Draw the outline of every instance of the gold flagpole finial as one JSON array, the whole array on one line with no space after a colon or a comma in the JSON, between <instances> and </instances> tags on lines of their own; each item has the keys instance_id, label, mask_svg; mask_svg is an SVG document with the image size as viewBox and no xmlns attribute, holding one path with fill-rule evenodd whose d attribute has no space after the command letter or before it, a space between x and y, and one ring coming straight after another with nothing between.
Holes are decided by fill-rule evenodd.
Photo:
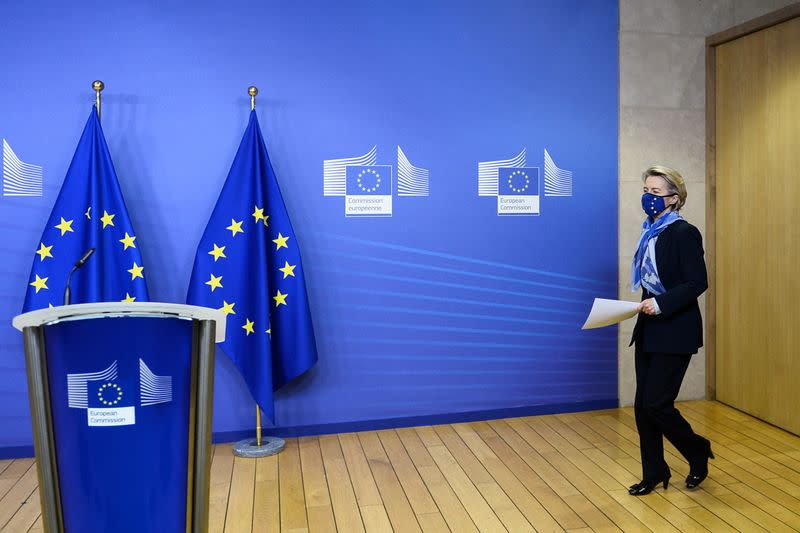
<instances>
[{"instance_id":1,"label":"gold flagpole finial","mask_svg":"<svg viewBox=\"0 0 800 533\"><path fill-rule=\"evenodd\" d=\"M103 82L99 80L95 80L92 84L92 88L96 93L96 108L98 116L98 119L100 119L101 107L101 94L100 94L103 90L105 86Z\"/></svg>"},{"instance_id":2,"label":"gold flagpole finial","mask_svg":"<svg viewBox=\"0 0 800 533\"><path fill-rule=\"evenodd\" d=\"M254 86L250 86L248 89L248 94L250 95L251 101L251 110L255 110L255 98L258 94L258 88Z\"/></svg>"}]
</instances>

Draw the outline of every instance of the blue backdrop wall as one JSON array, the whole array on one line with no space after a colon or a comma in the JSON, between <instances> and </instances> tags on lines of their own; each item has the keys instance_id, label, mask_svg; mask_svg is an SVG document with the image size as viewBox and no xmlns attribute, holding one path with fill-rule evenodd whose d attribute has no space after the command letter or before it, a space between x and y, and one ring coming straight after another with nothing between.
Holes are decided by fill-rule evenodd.
<instances>
[{"instance_id":1,"label":"blue backdrop wall","mask_svg":"<svg viewBox=\"0 0 800 533\"><path fill-rule=\"evenodd\" d=\"M0 34L0 137L4 139L4 169L24 162L33 180L41 166L42 196L0 198L0 449L31 445L22 338L9 324L22 305L31 261L93 100L91 80L105 80L103 124L142 253L152 301L183 302L197 244L244 130L249 110L246 86L259 85L258 111L270 153L302 251L319 350L319 365L277 394L276 424L285 433L355 428L367 424L434 420L478 412L530 412L617 404L617 330L579 330L594 296L615 297L617 281L617 0L580 0L473 2L234 2L219 4L164 2L20 2L5 5ZM253 401L229 359L218 357L214 429L224 437L253 427ZM346 165L389 165L394 189L375 216L345 216L352 176Z\"/></svg>"}]
</instances>

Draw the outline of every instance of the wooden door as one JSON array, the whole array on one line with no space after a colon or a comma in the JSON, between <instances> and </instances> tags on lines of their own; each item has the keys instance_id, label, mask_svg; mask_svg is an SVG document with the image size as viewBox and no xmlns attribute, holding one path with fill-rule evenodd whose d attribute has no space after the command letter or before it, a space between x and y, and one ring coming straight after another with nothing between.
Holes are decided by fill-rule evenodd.
<instances>
[{"instance_id":1,"label":"wooden door","mask_svg":"<svg viewBox=\"0 0 800 533\"><path fill-rule=\"evenodd\" d=\"M718 400L800 435L800 18L793 18L716 46L712 65L716 73L715 86L709 96L714 96L716 156L713 183L716 189L712 223L715 249L715 280L712 293L715 325L712 329L716 369L716 396Z\"/></svg>"}]
</instances>

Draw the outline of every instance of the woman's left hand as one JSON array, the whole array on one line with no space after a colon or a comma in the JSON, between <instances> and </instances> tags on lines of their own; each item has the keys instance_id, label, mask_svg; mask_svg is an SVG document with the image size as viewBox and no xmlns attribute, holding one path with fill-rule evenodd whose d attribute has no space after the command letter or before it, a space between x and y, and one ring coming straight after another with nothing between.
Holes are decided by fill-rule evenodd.
<instances>
[{"instance_id":1,"label":"woman's left hand","mask_svg":"<svg viewBox=\"0 0 800 533\"><path fill-rule=\"evenodd\" d=\"M653 298L650 298L643 301L639 304L639 311L644 313L648 315L656 315L655 303Z\"/></svg>"}]
</instances>

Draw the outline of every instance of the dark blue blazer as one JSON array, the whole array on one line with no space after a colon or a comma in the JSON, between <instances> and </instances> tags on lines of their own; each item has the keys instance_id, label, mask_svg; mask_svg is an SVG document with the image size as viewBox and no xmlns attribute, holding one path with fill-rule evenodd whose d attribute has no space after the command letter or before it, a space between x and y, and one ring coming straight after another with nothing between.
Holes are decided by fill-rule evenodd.
<instances>
[{"instance_id":1,"label":"dark blue blazer","mask_svg":"<svg viewBox=\"0 0 800 533\"><path fill-rule=\"evenodd\" d=\"M630 344L638 342L644 352L656 352L686 354L695 354L703 344L703 334L702 319L697 298L706 290L708 285L702 238L698 229L683 219L673 223L660 233L655 245L656 265L660 279L667 292L655 297L662 314L652 316L639 313ZM642 295L642 301L653 296L645 289Z\"/></svg>"}]
</instances>

